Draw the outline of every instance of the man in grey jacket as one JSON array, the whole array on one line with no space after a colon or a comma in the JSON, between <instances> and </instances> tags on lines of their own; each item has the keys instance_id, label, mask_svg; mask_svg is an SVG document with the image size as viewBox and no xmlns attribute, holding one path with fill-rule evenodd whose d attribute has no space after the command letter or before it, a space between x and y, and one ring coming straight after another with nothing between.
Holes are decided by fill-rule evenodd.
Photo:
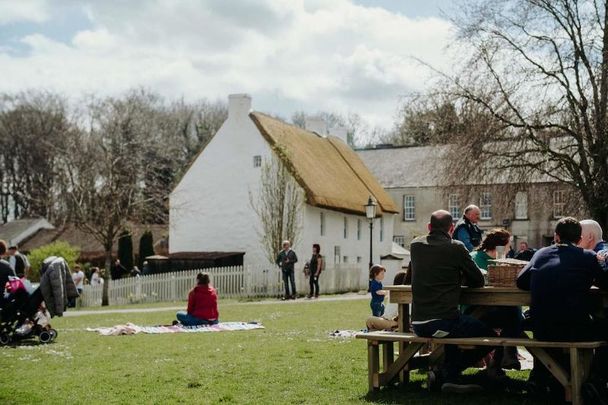
<instances>
[{"instance_id":1,"label":"man in grey jacket","mask_svg":"<svg viewBox=\"0 0 608 405\"><path fill-rule=\"evenodd\" d=\"M461 286L480 287L484 286L484 279L480 270L471 258L463 243L452 239L454 227L451 215L446 211L440 210L433 213L428 226L430 234L414 239L411 244L412 294L412 325L415 333L420 336L437 338L496 337L495 331L474 317L460 314L459 305ZM481 390L480 386L472 384L462 384L460 380L461 372L477 362L493 349L492 347L478 347L474 350L460 351L457 346L445 345L445 361L442 369L429 372L429 389L440 388L442 392L465 393Z\"/></svg>"}]
</instances>

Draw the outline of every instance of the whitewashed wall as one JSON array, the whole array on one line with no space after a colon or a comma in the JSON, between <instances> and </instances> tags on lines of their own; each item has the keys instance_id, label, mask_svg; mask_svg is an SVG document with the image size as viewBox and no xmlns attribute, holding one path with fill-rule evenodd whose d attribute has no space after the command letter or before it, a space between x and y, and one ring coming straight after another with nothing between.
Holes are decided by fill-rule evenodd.
<instances>
[{"instance_id":1,"label":"whitewashed wall","mask_svg":"<svg viewBox=\"0 0 608 405\"><path fill-rule=\"evenodd\" d=\"M245 262L260 262L265 259L257 241L255 215L249 203L249 190L256 192L259 183L261 168L253 166L253 156L260 155L264 161L269 157L270 149L248 115L251 108L251 97L243 95L233 95L229 101L229 117L212 140L194 162L170 197L170 252L189 251L233 251L246 252Z\"/></svg>"},{"instance_id":2,"label":"whitewashed wall","mask_svg":"<svg viewBox=\"0 0 608 405\"><path fill-rule=\"evenodd\" d=\"M269 267L260 243L258 233L259 221L249 202L249 193L258 194L261 167L253 168L253 156L260 155L265 162L271 156L270 148L248 115L251 109L251 97L244 95L234 95L229 97L229 117L212 140L195 161L171 195L170 202L170 252L189 251L234 251L245 252L244 264L261 268ZM366 277L369 258L369 223L365 217L324 210L304 204L299 219L301 226L300 238L294 246L300 260L295 270L300 271L311 255L312 243L319 243L331 266L339 263L334 257L334 246L340 246L340 264L360 264L362 274ZM393 234L394 214L384 214L383 241L379 241L380 219L375 219L374 232L374 262L380 262L380 256L390 253ZM320 235L320 211L325 213L326 228L324 236ZM344 239L344 216L348 221L348 237ZM360 238L357 238L357 219L361 220Z\"/></svg>"}]
</instances>

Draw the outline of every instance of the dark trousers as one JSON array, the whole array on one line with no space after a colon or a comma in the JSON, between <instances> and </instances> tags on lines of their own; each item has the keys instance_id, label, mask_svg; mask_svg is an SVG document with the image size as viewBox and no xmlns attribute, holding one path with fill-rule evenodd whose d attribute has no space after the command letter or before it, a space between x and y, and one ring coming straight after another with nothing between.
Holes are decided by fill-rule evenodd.
<instances>
[{"instance_id":1,"label":"dark trousers","mask_svg":"<svg viewBox=\"0 0 608 405\"><path fill-rule=\"evenodd\" d=\"M292 269L290 270L282 270L282 273L285 290L285 298L288 298L292 296L295 297L296 295L296 290L294 270ZM290 289L289 288L291 285L291 295L290 293Z\"/></svg>"},{"instance_id":2,"label":"dark trousers","mask_svg":"<svg viewBox=\"0 0 608 405\"><path fill-rule=\"evenodd\" d=\"M479 319L488 326L494 329L501 329L500 336L511 338L519 338L523 332L523 325L522 327L523 318L520 306L493 306L491 307L486 307ZM493 364L500 368L504 355L506 349L511 351L507 352L516 359L517 353L516 348L508 348L500 346L495 349L493 360ZM476 307L470 307L471 310Z\"/></svg>"},{"instance_id":3,"label":"dark trousers","mask_svg":"<svg viewBox=\"0 0 608 405\"><path fill-rule=\"evenodd\" d=\"M438 320L432 321L422 324L412 324L415 334L422 337L445 338L492 337L496 337L496 333L488 326L479 320L467 315L460 315L459 318L451 320ZM484 346L478 346L472 350L459 350L457 346L453 345L445 345L445 359L442 371L443 377L449 382L457 380L463 370L474 365L491 351L495 349L494 347Z\"/></svg>"},{"instance_id":4,"label":"dark trousers","mask_svg":"<svg viewBox=\"0 0 608 405\"><path fill-rule=\"evenodd\" d=\"M312 297L313 296L319 296L319 287L318 276L314 276L314 274L311 274L309 278L310 294L308 294Z\"/></svg>"}]
</instances>

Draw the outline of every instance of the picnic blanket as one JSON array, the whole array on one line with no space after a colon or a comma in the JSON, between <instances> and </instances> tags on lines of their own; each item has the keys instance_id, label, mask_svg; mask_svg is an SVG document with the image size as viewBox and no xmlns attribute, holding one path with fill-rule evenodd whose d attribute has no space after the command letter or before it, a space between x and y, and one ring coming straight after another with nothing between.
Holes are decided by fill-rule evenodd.
<instances>
[{"instance_id":1,"label":"picnic blanket","mask_svg":"<svg viewBox=\"0 0 608 405\"><path fill-rule=\"evenodd\" d=\"M170 333L192 333L211 332L232 331L245 330L264 329L262 324L255 322L221 322L214 325L191 326L175 325L141 326L130 323L108 327L86 328L87 331L97 332L101 335L107 336L130 335L141 333L153 334Z\"/></svg>"}]
</instances>

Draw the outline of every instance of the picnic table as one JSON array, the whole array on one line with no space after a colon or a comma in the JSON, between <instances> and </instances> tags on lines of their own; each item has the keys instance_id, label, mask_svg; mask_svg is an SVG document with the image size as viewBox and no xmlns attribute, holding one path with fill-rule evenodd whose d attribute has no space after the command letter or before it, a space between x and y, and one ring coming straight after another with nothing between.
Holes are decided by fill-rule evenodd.
<instances>
[{"instance_id":1,"label":"picnic table","mask_svg":"<svg viewBox=\"0 0 608 405\"><path fill-rule=\"evenodd\" d=\"M597 348L607 344L606 342L543 342L525 337L515 339L498 337L494 338L448 338L438 339L418 337L410 332L409 306L412 302L412 290L410 285L385 286L390 292L390 302L398 304L399 312L399 324L397 332L375 332L357 335L357 338L366 339L368 344L368 370L370 391L392 383L398 378L401 382L409 381L409 371L415 367L410 366L410 361L423 346L430 344L440 348L445 344L454 344L462 347L479 345L496 346L522 346L539 359L565 388L566 398L574 404L582 404L580 387L589 374L593 352ZM473 288L462 287L460 304L490 306L530 306L530 293L513 287L487 287ZM565 369L546 352L546 348L557 348L569 351L571 365L570 370ZM590 292L599 305L608 306L608 293L594 288ZM399 343L399 356L394 358L394 343ZM431 363L438 360L438 356L432 354L428 357ZM383 367L380 371L380 347L382 347L382 357Z\"/></svg>"}]
</instances>

